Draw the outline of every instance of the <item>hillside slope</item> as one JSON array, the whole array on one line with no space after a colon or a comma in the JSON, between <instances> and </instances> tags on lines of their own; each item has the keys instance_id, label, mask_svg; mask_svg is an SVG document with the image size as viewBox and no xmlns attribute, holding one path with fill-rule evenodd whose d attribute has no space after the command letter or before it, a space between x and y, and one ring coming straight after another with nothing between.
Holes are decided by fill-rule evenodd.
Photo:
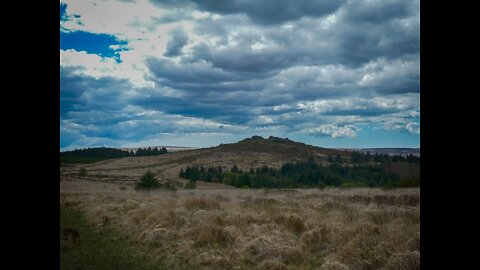
<instances>
[{"instance_id":1,"label":"hillside slope","mask_svg":"<svg viewBox=\"0 0 480 270\"><path fill-rule=\"evenodd\" d=\"M65 180L77 176L78 170L82 167L86 168L88 172L87 180L130 184L135 181L147 170L151 170L161 179L172 179L185 181L177 177L180 169L189 166L220 166L229 170L235 163L241 170L265 166L278 168L285 163L306 160L312 156L321 162L326 161L327 155L340 155L346 159L350 156L350 152L312 146L290 140L270 136L267 140L256 135L236 143L224 144L214 147L164 154L159 156L131 157L102 161L86 165L61 166L61 178Z\"/></svg>"},{"instance_id":2,"label":"hillside slope","mask_svg":"<svg viewBox=\"0 0 480 270\"><path fill-rule=\"evenodd\" d=\"M188 166L218 166L229 170L235 164L239 169L244 170L266 166L276 168L280 168L283 164L289 162L304 161L313 156L318 162L327 163L327 157L340 155L344 161L350 162L351 152L324 148L308 145L290 140L271 136L266 139L258 136L254 136L235 143L224 144L214 147L178 152L169 153L159 156L129 157L98 162L91 164L67 166L60 167L61 179L68 181L77 178L79 169L83 167L87 169L88 175L84 180L91 181L108 182L118 184L133 185L143 173L150 169L159 179L173 179L184 183L187 181L178 177L179 170ZM404 175L416 175L419 171L419 164L407 164L400 166L392 166L392 170L396 170ZM199 188L211 188L214 183L200 183Z\"/></svg>"}]
</instances>

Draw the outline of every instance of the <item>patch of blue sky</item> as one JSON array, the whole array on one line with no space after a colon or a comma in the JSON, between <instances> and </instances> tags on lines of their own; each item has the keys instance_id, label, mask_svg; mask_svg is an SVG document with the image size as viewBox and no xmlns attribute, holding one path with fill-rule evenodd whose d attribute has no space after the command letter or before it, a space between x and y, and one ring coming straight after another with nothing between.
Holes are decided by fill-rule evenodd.
<instances>
[{"instance_id":1,"label":"patch of blue sky","mask_svg":"<svg viewBox=\"0 0 480 270\"><path fill-rule=\"evenodd\" d=\"M64 21L68 20L67 17L66 13L67 5L68 4L60 3L60 21Z\"/></svg>"},{"instance_id":2,"label":"patch of blue sky","mask_svg":"<svg viewBox=\"0 0 480 270\"><path fill-rule=\"evenodd\" d=\"M127 49L125 45L129 44L126 41L118 40L115 36L106 34L97 34L81 31L70 32L66 32L60 31L60 48L64 50L73 49L77 51L86 51L87 53L99 55L103 57L114 57L117 62L121 62L119 52ZM110 46L117 45L115 49Z\"/></svg>"},{"instance_id":3,"label":"patch of blue sky","mask_svg":"<svg viewBox=\"0 0 480 270\"><path fill-rule=\"evenodd\" d=\"M413 134L405 131L391 130L387 130L380 128L376 128L371 125L361 125L356 137L351 137L333 138L329 136L322 137L303 134L280 134L293 140L298 141L317 146L331 148L356 148L395 147L420 148L420 134Z\"/></svg>"}]
</instances>

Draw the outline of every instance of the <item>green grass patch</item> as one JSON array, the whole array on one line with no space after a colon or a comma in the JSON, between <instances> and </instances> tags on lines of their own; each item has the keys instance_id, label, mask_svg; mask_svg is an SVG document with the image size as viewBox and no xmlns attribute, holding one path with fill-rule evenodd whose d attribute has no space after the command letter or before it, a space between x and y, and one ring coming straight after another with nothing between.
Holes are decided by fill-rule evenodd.
<instances>
[{"instance_id":1,"label":"green grass patch","mask_svg":"<svg viewBox=\"0 0 480 270\"><path fill-rule=\"evenodd\" d=\"M74 270L81 269L103 269L101 270L118 269L190 269L194 268L187 259L172 255L166 252L161 255L153 256L152 249L149 245L143 245L135 241L128 236L123 234L110 224L107 224L98 228L88 224L84 215L80 212L69 207L60 206L60 269L70 269Z\"/></svg>"}]
</instances>

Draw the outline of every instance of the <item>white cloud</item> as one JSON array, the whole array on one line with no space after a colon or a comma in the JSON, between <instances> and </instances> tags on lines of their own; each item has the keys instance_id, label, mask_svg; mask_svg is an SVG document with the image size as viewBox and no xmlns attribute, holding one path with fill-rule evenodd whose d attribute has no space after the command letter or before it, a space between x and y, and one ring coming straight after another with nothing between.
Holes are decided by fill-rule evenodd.
<instances>
[{"instance_id":1,"label":"white cloud","mask_svg":"<svg viewBox=\"0 0 480 270\"><path fill-rule=\"evenodd\" d=\"M369 62L363 69L363 74L362 78L358 82L358 86L365 87L373 87L386 84L393 83L397 83L400 78L409 78L413 76L418 75L420 71L420 67L418 59L396 59L392 61L388 61L383 58L377 60Z\"/></svg>"},{"instance_id":2,"label":"white cloud","mask_svg":"<svg viewBox=\"0 0 480 270\"><path fill-rule=\"evenodd\" d=\"M176 3L141 0L136 1L62 0L67 6L68 21L60 21L62 31L85 31L91 33L108 34L128 43L124 45L110 45L111 49L118 51L120 62L115 59L72 49L60 51L62 67L79 67L74 74L96 78L75 78L75 83L65 84L66 88L76 86L73 90L64 89L65 113L61 116L74 122L64 122L63 127L82 135L87 131L92 138L100 138L102 129L106 137L116 133L133 138L157 139L138 133L165 134L214 134L219 142L221 134L247 134L252 131L273 132L277 130L337 138L356 136L363 124L385 129L419 134L419 96L418 92L419 70L418 52L415 48L415 39L410 38L418 22L415 14L399 15L373 14L371 19L385 17L389 23L370 23L367 29L362 25L351 25L344 13L353 11L350 7L331 14L292 17L276 24L259 23L252 19L256 11L216 14L214 9L194 10L195 5L191 3L181 6ZM164 58L174 29L183 29L188 43L182 45L180 53ZM82 122L82 110L104 110L105 116L101 121L94 117L88 123ZM125 118L113 123L108 121L112 114ZM146 59L157 59L156 65L146 65ZM119 85L108 87L117 78L129 81L118 80ZM197 117L184 116L197 109ZM92 123L97 123L98 130L92 130Z\"/></svg>"},{"instance_id":3,"label":"white cloud","mask_svg":"<svg viewBox=\"0 0 480 270\"><path fill-rule=\"evenodd\" d=\"M139 0L135 2L105 1L85 0L62 0L61 2L67 4L66 12L70 15L77 15L81 17L61 22L61 27L73 31L79 30L94 33L101 33L114 35L122 39L134 39L143 38L145 32L150 32L155 30L155 18L160 18L167 13L160 9L147 0Z\"/></svg>"},{"instance_id":4,"label":"white cloud","mask_svg":"<svg viewBox=\"0 0 480 270\"><path fill-rule=\"evenodd\" d=\"M419 106L418 94L405 94L403 95L381 96L370 98L355 97L349 98L343 98L323 100L317 100L309 102L299 103L297 104L297 108L318 113L334 112L341 113L347 111L358 111L359 113L373 111L385 112L394 111L402 111L415 108ZM415 112L411 112L416 116L419 114Z\"/></svg>"},{"instance_id":5,"label":"white cloud","mask_svg":"<svg viewBox=\"0 0 480 270\"><path fill-rule=\"evenodd\" d=\"M210 16L210 13L208 12L204 12L196 11L196 10L192 12L192 17L195 19L201 19L206 18Z\"/></svg>"},{"instance_id":6,"label":"white cloud","mask_svg":"<svg viewBox=\"0 0 480 270\"><path fill-rule=\"evenodd\" d=\"M84 51L76 51L72 49L67 50L60 50L60 66L65 67L79 67L83 69L77 71L83 74L97 78L110 75L118 69L118 64L113 57L102 57L96 54L90 54Z\"/></svg>"},{"instance_id":7,"label":"white cloud","mask_svg":"<svg viewBox=\"0 0 480 270\"><path fill-rule=\"evenodd\" d=\"M63 58L69 58L60 63L66 66L81 66L85 68L85 74L96 77L103 76L113 76L129 79L135 87L154 87L153 83L148 81L143 77L149 72L144 62L147 57L160 56L166 51L166 45L169 39L169 32L173 29L180 27L191 33L193 27L192 23L183 21L164 23L158 22L162 17L169 15L169 10L161 9L146 0L140 0L134 3L130 2L108 1L84 1L66 0L61 2L67 4L67 14L81 16L77 18L70 16L68 21L61 21L61 29L68 31L85 31L91 33L112 35L121 40L127 41L128 45L111 45L112 49L128 48L128 50L120 51L119 56L121 63L114 63L113 59L102 58L93 54L78 52L75 57L75 50L61 51ZM192 36L193 40L199 40ZM199 15L204 16L205 12Z\"/></svg>"},{"instance_id":8,"label":"white cloud","mask_svg":"<svg viewBox=\"0 0 480 270\"><path fill-rule=\"evenodd\" d=\"M316 136L329 136L333 138L352 137L358 136L357 135L357 133L360 129L354 125L336 126L332 124L325 124L327 125L323 125L316 128L308 129L307 132L308 134Z\"/></svg>"}]
</instances>

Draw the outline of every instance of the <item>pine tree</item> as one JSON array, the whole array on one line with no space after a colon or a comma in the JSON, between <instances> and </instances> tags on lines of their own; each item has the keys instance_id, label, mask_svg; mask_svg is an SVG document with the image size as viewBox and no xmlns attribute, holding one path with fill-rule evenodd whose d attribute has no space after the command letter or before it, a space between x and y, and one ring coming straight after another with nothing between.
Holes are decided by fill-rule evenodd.
<instances>
[{"instance_id":1,"label":"pine tree","mask_svg":"<svg viewBox=\"0 0 480 270\"><path fill-rule=\"evenodd\" d=\"M160 186L158 182L153 173L149 170L141 177L141 178L139 182L137 183L136 188L139 189L154 189L159 187Z\"/></svg>"}]
</instances>

